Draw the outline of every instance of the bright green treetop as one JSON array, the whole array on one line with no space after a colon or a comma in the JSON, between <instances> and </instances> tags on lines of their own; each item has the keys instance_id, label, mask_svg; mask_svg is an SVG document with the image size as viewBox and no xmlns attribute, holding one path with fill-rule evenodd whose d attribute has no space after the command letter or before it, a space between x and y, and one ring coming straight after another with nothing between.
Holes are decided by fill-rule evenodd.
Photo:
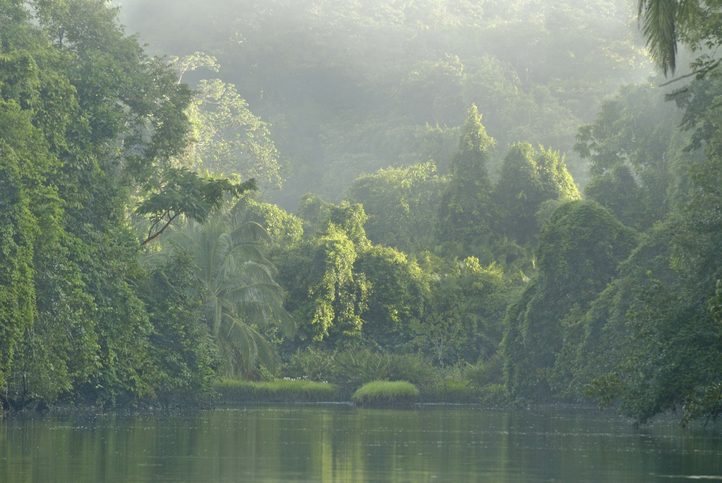
<instances>
[{"instance_id":1,"label":"bright green treetop","mask_svg":"<svg viewBox=\"0 0 722 483\"><path fill-rule=\"evenodd\" d=\"M529 143L516 143L511 149L505 158L500 177L494 191L494 197L500 232L523 244L531 242L537 237L539 230L537 214L543 202L551 200L572 200L579 199L580 195L575 183L567 169L562 157L558 152L540 147L537 152Z\"/></svg>"}]
</instances>

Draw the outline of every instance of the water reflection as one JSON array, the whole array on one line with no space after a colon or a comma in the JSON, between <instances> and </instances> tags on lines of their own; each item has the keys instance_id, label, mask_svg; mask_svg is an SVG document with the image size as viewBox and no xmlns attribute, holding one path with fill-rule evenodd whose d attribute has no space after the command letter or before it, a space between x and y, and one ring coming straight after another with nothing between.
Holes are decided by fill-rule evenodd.
<instances>
[{"instance_id":1,"label":"water reflection","mask_svg":"<svg viewBox=\"0 0 722 483\"><path fill-rule=\"evenodd\" d=\"M704 475L722 478L722 437L719 432L682 430L672 421L637 430L626 421L589 411L556 411L497 412L466 408L428 408L414 411L358 410L349 407L307 406L297 407L277 406L203 412L191 415L139 416L56 417L0 422L0 482L224 482L247 481L270 482L289 481L352 482L375 481L402 482L448 481L459 482L498 481L646 481L667 476L673 479Z\"/></svg>"}]
</instances>

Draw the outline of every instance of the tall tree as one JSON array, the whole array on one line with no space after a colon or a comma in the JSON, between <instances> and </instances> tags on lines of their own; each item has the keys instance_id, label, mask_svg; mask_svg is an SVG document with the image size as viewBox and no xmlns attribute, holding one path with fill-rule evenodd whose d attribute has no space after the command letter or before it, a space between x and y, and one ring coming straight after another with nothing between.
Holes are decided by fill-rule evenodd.
<instances>
[{"instance_id":1,"label":"tall tree","mask_svg":"<svg viewBox=\"0 0 722 483\"><path fill-rule=\"evenodd\" d=\"M575 149L583 158L590 161L591 180L586 189L586 195L613 211L622 222L636 228L645 229L664 218L683 201L689 180L687 166L702 156L701 150L687 150L690 134L679 130L683 112L672 103L665 102L663 90L651 85L626 86L613 98L603 103L594 123L580 128Z\"/></svg>"},{"instance_id":2,"label":"tall tree","mask_svg":"<svg viewBox=\"0 0 722 483\"><path fill-rule=\"evenodd\" d=\"M452 254L459 256L475 255L485 260L490 256L489 244L491 235L491 225L493 216L491 202L491 185L487 169L490 151L495 141L489 136L481 122L482 118L476 106L472 104L463 127L458 150L452 161L449 183L442 197L439 208L439 216L437 230L437 240Z\"/></svg>"}]
</instances>

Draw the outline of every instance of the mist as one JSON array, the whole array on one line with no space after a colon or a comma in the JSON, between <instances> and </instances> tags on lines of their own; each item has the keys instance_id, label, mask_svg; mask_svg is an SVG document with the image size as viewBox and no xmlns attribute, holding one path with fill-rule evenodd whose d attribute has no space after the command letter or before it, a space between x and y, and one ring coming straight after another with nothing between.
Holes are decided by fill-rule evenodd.
<instances>
[{"instance_id":1,"label":"mist","mask_svg":"<svg viewBox=\"0 0 722 483\"><path fill-rule=\"evenodd\" d=\"M253 112L270 123L272 135L279 149L285 183L282 191L266 193L271 199L293 209L304 193L312 192L334 201L340 199L356 177L389 166L406 166L431 160L445 173L456 146L459 127L472 103L478 106L490 135L497 141L491 169L495 174L510 143L525 141L561 150L580 185L586 182L589 167L572 151L578 126L591 121L603 99L612 95L621 85L644 81L654 72L637 30L634 3L624 0L584 2L566 1L353 1L185 1L121 2L121 20L158 54L184 56L200 50L215 56L220 64L219 78L235 85ZM191 83L209 73L199 71L187 79Z\"/></svg>"}]
</instances>

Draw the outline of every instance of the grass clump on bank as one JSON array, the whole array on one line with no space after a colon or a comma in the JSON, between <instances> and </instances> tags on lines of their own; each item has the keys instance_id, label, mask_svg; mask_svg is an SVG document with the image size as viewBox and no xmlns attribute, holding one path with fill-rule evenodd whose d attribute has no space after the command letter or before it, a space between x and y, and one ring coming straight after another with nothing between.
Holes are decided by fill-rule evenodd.
<instances>
[{"instance_id":1,"label":"grass clump on bank","mask_svg":"<svg viewBox=\"0 0 722 483\"><path fill-rule=\"evenodd\" d=\"M352 401L357 405L363 407L397 407L410 406L418 400L420 394L418 388L412 383L405 381L372 381L359 388L352 396Z\"/></svg>"},{"instance_id":2,"label":"grass clump on bank","mask_svg":"<svg viewBox=\"0 0 722 483\"><path fill-rule=\"evenodd\" d=\"M232 404L252 402L333 402L340 400L340 394L337 386L329 383L303 380L281 380L257 382L228 379L223 379L215 384L214 389L218 394L220 404Z\"/></svg>"},{"instance_id":3,"label":"grass clump on bank","mask_svg":"<svg viewBox=\"0 0 722 483\"><path fill-rule=\"evenodd\" d=\"M436 366L419 354L402 354L374 351L367 348L351 348L331 351L309 348L291 356L284 369L284 374L294 378L329 381L339 387L341 399L348 400L357 388L372 381L406 381L416 386L420 393L418 402L440 404L477 404L494 408L507 406L511 401L503 385L503 365L500 356L495 356L477 364L440 367Z\"/></svg>"}]
</instances>

